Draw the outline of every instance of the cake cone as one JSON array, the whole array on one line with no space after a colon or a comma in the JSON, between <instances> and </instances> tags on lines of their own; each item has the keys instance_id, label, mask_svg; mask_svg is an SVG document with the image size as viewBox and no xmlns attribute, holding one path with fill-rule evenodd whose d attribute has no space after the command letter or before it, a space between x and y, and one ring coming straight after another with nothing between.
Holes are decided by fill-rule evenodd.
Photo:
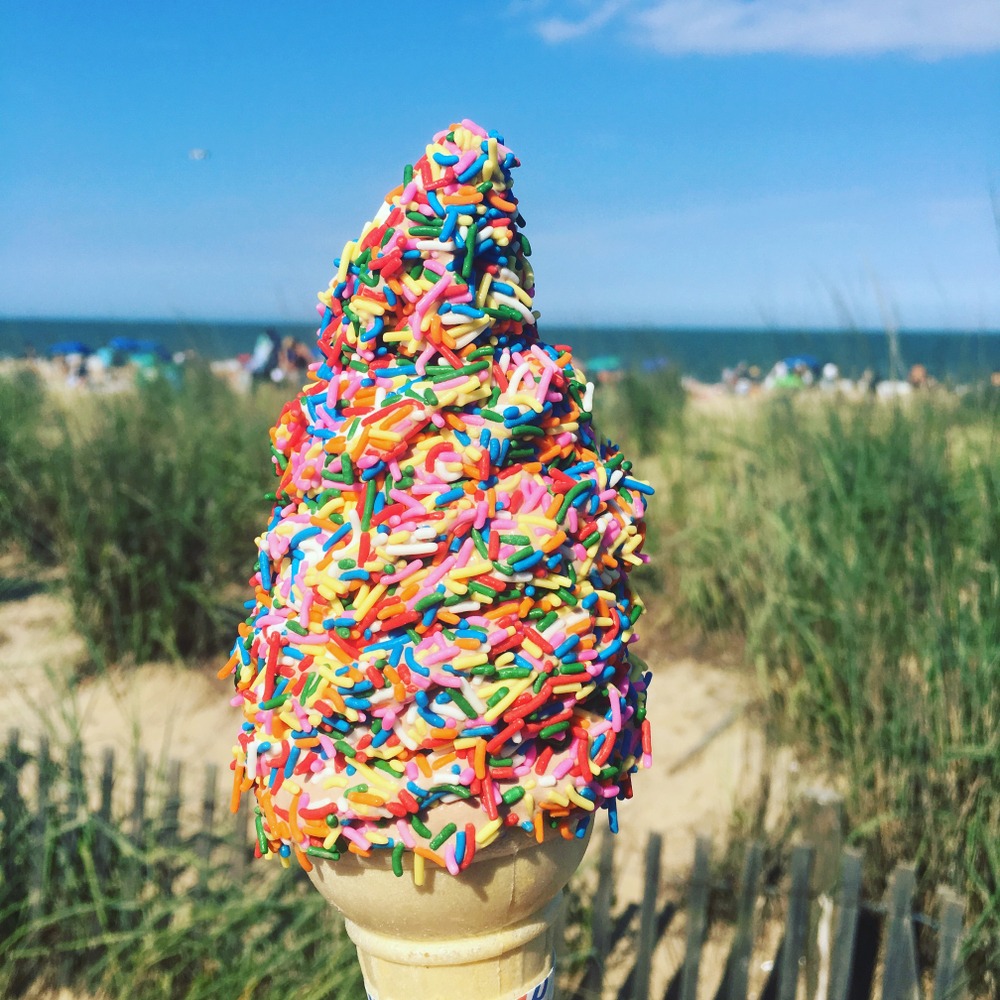
<instances>
[{"instance_id":1,"label":"cake cone","mask_svg":"<svg viewBox=\"0 0 1000 1000\"><path fill-rule=\"evenodd\" d=\"M541 844L527 838L509 837L480 854L460 878L428 865L423 885L415 885L408 857L403 878L394 875L389 859L361 859L349 854L337 862L320 861L309 874L312 881L328 902L344 915L349 936L356 945L368 995L373 1000L443 1000L466 996L484 1000L550 1000L554 995L555 928L562 903L562 890L583 857L589 837L577 838L551 837Z\"/></svg>"}]
</instances>

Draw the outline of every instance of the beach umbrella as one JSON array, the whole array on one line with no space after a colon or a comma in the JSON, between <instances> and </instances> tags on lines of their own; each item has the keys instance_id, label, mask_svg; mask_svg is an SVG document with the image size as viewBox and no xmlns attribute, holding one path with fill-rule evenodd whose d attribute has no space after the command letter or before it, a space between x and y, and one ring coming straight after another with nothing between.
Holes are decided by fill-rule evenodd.
<instances>
[{"instance_id":1,"label":"beach umbrella","mask_svg":"<svg viewBox=\"0 0 1000 1000\"><path fill-rule=\"evenodd\" d=\"M70 355L74 354L87 355L92 354L92 349L81 341L77 340L67 340L51 345L48 349L49 354L53 356Z\"/></svg>"},{"instance_id":2,"label":"beach umbrella","mask_svg":"<svg viewBox=\"0 0 1000 1000\"><path fill-rule=\"evenodd\" d=\"M107 345L112 351L130 354L141 351L141 346L140 342L134 338L123 336L115 336L108 341Z\"/></svg>"}]
</instances>

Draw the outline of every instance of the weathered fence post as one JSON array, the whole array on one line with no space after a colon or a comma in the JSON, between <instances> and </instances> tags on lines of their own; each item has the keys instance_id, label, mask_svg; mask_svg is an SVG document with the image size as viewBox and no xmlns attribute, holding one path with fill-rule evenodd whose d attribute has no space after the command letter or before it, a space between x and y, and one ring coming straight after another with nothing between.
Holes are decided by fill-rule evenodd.
<instances>
[{"instance_id":1,"label":"weathered fence post","mask_svg":"<svg viewBox=\"0 0 1000 1000\"><path fill-rule=\"evenodd\" d=\"M681 982L680 1000L696 1000L701 954L707 928L710 869L710 843L707 837L700 836L696 839L694 862L689 888L687 914L686 947Z\"/></svg>"},{"instance_id":2,"label":"weathered fence post","mask_svg":"<svg viewBox=\"0 0 1000 1000\"><path fill-rule=\"evenodd\" d=\"M234 882L242 882L244 878L248 861L248 843L251 809L248 796L244 795L240 797L238 809L233 821L233 843L231 855L231 874Z\"/></svg>"},{"instance_id":3,"label":"weathered fence post","mask_svg":"<svg viewBox=\"0 0 1000 1000\"><path fill-rule=\"evenodd\" d=\"M964 902L953 890L947 887L941 887L938 891L940 913L939 936L934 985L933 1000L962 1000L965 990L963 971L959 959L962 941L964 914L965 909Z\"/></svg>"},{"instance_id":4,"label":"weathered fence post","mask_svg":"<svg viewBox=\"0 0 1000 1000\"><path fill-rule=\"evenodd\" d=\"M125 868L123 881L124 901L129 908L126 912L126 922L129 927L136 927L140 920L140 897L146 876L145 857L145 847L147 842L145 826L146 818L146 803L147 757L144 751L136 751L133 799L131 813L129 819L128 837L131 844L132 856Z\"/></svg>"},{"instance_id":5,"label":"weathered fence post","mask_svg":"<svg viewBox=\"0 0 1000 1000\"><path fill-rule=\"evenodd\" d=\"M115 757L113 748L106 747L103 754L97 829L95 833L94 850L95 868L98 879L103 882L110 877L111 845L112 801Z\"/></svg>"},{"instance_id":6,"label":"weathered fence post","mask_svg":"<svg viewBox=\"0 0 1000 1000\"><path fill-rule=\"evenodd\" d=\"M32 831L35 847L31 854L32 864L30 917L35 920L45 912L45 893L48 877L48 869L50 857L49 842L49 817L50 785L52 774L52 766L49 740L46 734L40 737L36 763L36 813Z\"/></svg>"},{"instance_id":7,"label":"weathered fence post","mask_svg":"<svg viewBox=\"0 0 1000 1000\"><path fill-rule=\"evenodd\" d=\"M738 902L736 930L725 973L726 988L725 993L726 1000L746 1000L748 987L750 958L754 939L754 920L763 859L763 846L754 840L747 848Z\"/></svg>"},{"instance_id":8,"label":"weathered fence post","mask_svg":"<svg viewBox=\"0 0 1000 1000\"><path fill-rule=\"evenodd\" d=\"M611 909L613 901L613 870L614 836L606 829L601 838L598 868L598 880L593 905L591 931L591 948L580 990L583 997L600 1000L603 988L605 965L611 946Z\"/></svg>"},{"instance_id":9,"label":"weathered fence post","mask_svg":"<svg viewBox=\"0 0 1000 1000\"><path fill-rule=\"evenodd\" d=\"M912 917L912 901L916 883L915 868L911 865L898 865L892 873L886 895L887 909L882 1000L921 1000L915 951L914 933Z\"/></svg>"},{"instance_id":10,"label":"weathered fence post","mask_svg":"<svg viewBox=\"0 0 1000 1000\"><path fill-rule=\"evenodd\" d=\"M851 981L860 902L862 863L861 853L851 850L844 850L841 861L840 882L836 908L836 920L832 943L828 1000L847 1000Z\"/></svg>"},{"instance_id":11,"label":"weathered fence post","mask_svg":"<svg viewBox=\"0 0 1000 1000\"><path fill-rule=\"evenodd\" d=\"M779 969L778 1000L795 1000L800 969L800 960L803 956L809 928L809 887L814 851L812 845L800 845L793 849L791 861L791 881L784 939Z\"/></svg>"},{"instance_id":12,"label":"weathered fence post","mask_svg":"<svg viewBox=\"0 0 1000 1000\"><path fill-rule=\"evenodd\" d=\"M652 955L656 942L657 906L662 848L662 836L656 832L649 834L645 858L644 890L640 913L640 929L632 996L634 1000L648 1000L649 992Z\"/></svg>"},{"instance_id":13,"label":"weathered fence post","mask_svg":"<svg viewBox=\"0 0 1000 1000\"><path fill-rule=\"evenodd\" d=\"M835 895L843 846L843 799L838 793L826 788L810 788L803 795L799 807L800 829L802 841L813 846L815 850L810 884L809 931L806 953L806 997L810 1000L827 997L830 979L830 945Z\"/></svg>"}]
</instances>

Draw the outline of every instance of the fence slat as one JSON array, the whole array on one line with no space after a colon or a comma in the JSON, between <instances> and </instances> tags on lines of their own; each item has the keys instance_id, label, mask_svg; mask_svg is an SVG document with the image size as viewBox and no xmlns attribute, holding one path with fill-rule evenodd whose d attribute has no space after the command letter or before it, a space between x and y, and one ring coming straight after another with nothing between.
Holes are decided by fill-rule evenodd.
<instances>
[{"instance_id":1,"label":"fence slat","mask_svg":"<svg viewBox=\"0 0 1000 1000\"><path fill-rule=\"evenodd\" d=\"M842 853L836 922L833 939L828 1000L847 1000L851 981L860 902L862 866L862 855L855 850L847 849Z\"/></svg>"},{"instance_id":2,"label":"fence slat","mask_svg":"<svg viewBox=\"0 0 1000 1000\"><path fill-rule=\"evenodd\" d=\"M912 913L912 901L916 883L915 868L911 865L898 865L891 875L887 893L887 923L882 996L883 1000L921 1000L917 970Z\"/></svg>"},{"instance_id":3,"label":"fence slat","mask_svg":"<svg viewBox=\"0 0 1000 1000\"><path fill-rule=\"evenodd\" d=\"M938 890L940 913L939 937L935 973L933 1000L962 1000L965 991L962 970L959 957L962 942L965 905L963 899L948 887L942 887Z\"/></svg>"},{"instance_id":4,"label":"fence slat","mask_svg":"<svg viewBox=\"0 0 1000 1000\"><path fill-rule=\"evenodd\" d=\"M218 766L213 763L207 763L205 769L202 803L201 823L196 840L196 852L201 862L200 884L203 890L207 884L208 868L211 857L214 839L213 831L216 806L216 795L218 776Z\"/></svg>"},{"instance_id":5,"label":"fence slat","mask_svg":"<svg viewBox=\"0 0 1000 1000\"><path fill-rule=\"evenodd\" d=\"M182 764L175 759L168 762L165 791L159 826L158 846L165 850L165 855L157 867L156 876L157 887L161 894L168 897L172 895L174 880L177 874L176 862L170 855L171 850L176 847L179 842Z\"/></svg>"},{"instance_id":6,"label":"fence slat","mask_svg":"<svg viewBox=\"0 0 1000 1000\"><path fill-rule=\"evenodd\" d=\"M800 960L805 949L809 920L809 887L815 849L810 845L800 845L793 849L791 860L791 881L784 939L779 968L778 1000L795 1000L800 969Z\"/></svg>"},{"instance_id":7,"label":"fence slat","mask_svg":"<svg viewBox=\"0 0 1000 1000\"><path fill-rule=\"evenodd\" d=\"M707 930L710 869L710 842L707 837L699 836L696 841L693 871L689 885L685 955L682 971L680 1000L696 1000L702 948Z\"/></svg>"},{"instance_id":8,"label":"fence slat","mask_svg":"<svg viewBox=\"0 0 1000 1000\"><path fill-rule=\"evenodd\" d=\"M94 848L95 868L98 879L102 882L110 878L112 804L115 758L113 747L106 747L103 753L99 803L97 816L99 820L95 834Z\"/></svg>"},{"instance_id":9,"label":"fence slat","mask_svg":"<svg viewBox=\"0 0 1000 1000\"><path fill-rule=\"evenodd\" d=\"M647 842L645 861L644 890L640 914L640 929L632 994L633 1000L648 1000L652 959L652 953L656 944L657 900L659 885L662 848L662 836L656 832L652 832Z\"/></svg>"},{"instance_id":10,"label":"fence slat","mask_svg":"<svg viewBox=\"0 0 1000 1000\"><path fill-rule=\"evenodd\" d=\"M803 795L800 808L802 841L812 845L815 851L810 882L810 894L809 931L806 956L806 996L810 998L825 998L829 989L831 952L830 947L833 913L833 900L836 891L843 847L844 810L842 797L830 788L816 787L807 790Z\"/></svg>"},{"instance_id":11,"label":"fence slat","mask_svg":"<svg viewBox=\"0 0 1000 1000\"><path fill-rule=\"evenodd\" d=\"M737 926L725 973L725 1000L746 1000L749 976L749 966L754 938L755 913L763 859L763 846L755 841L749 845L745 859L737 911Z\"/></svg>"},{"instance_id":12,"label":"fence slat","mask_svg":"<svg viewBox=\"0 0 1000 1000\"><path fill-rule=\"evenodd\" d=\"M146 876L145 856L146 836L146 811L147 757L146 752L138 751L135 758L134 786L131 812L129 817L128 836L135 852L124 870L123 886L125 901L132 906L125 914L126 923L130 926L137 926L140 918L139 899Z\"/></svg>"},{"instance_id":13,"label":"fence slat","mask_svg":"<svg viewBox=\"0 0 1000 1000\"><path fill-rule=\"evenodd\" d=\"M249 836L251 808L249 802L252 796L242 795L240 799L239 806L233 822L233 838L230 868L232 877L234 882L242 882L245 877L247 865L249 858Z\"/></svg>"},{"instance_id":14,"label":"fence slat","mask_svg":"<svg viewBox=\"0 0 1000 1000\"><path fill-rule=\"evenodd\" d=\"M598 868L598 881L593 906L592 933L592 945L580 991L583 997L599 999L603 990L605 966L611 945L611 910L613 899L613 868L614 836L606 829L602 835Z\"/></svg>"},{"instance_id":15,"label":"fence slat","mask_svg":"<svg viewBox=\"0 0 1000 1000\"><path fill-rule=\"evenodd\" d=\"M52 776L52 767L48 735L42 735L39 740L36 768L37 783L36 792L36 810L33 833L35 848L32 852L31 895L30 918L35 919L45 912L45 891L47 880L49 857L49 822L50 784Z\"/></svg>"}]
</instances>

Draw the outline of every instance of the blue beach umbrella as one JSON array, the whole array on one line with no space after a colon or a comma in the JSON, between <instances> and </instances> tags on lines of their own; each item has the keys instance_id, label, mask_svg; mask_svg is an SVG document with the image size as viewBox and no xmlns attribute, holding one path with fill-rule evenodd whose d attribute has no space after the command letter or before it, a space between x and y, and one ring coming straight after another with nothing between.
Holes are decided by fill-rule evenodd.
<instances>
[{"instance_id":1,"label":"blue beach umbrella","mask_svg":"<svg viewBox=\"0 0 1000 1000\"><path fill-rule=\"evenodd\" d=\"M48 353L52 356L72 355L73 354L88 355L92 353L92 349L81 341L77 340L67 340L51 345L48 349Z\"/></svg>"}]
</instances>

